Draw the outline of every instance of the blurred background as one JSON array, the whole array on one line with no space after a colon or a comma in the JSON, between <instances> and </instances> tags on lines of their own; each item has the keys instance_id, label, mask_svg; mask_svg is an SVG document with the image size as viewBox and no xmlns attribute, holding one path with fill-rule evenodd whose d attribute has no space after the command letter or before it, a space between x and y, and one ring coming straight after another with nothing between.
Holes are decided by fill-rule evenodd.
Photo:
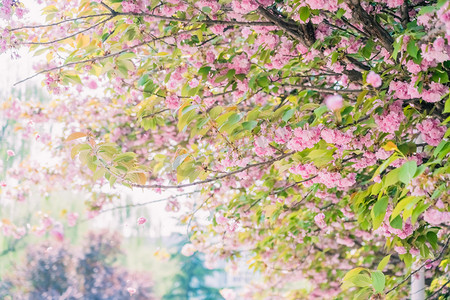
<instances>
[{"instance_id":1,"label":"blurred background","mask_svg":"<svg viewBox=\"0 0 450 300\"><path fill-rule=\"evenodd\" d=\"M34 73L33 67L38 61L29 54L19 52L20 58L8 53L0 54L0 64L4 71L0 73L0 182L0 299L127 299L131 296L136 299L223 299L219 291L224 288L238 290L251 280L252 275L244 262L235 262L231 270L223 261L208 261L198 252L186 257L179 252L188 241L188 233L175 214L177 203L169 198L180 192L156 193L149 191L132 191L126 188L117 188L113 190L101 190L102 194L112 199L92 216L92 209L99 197L63 189L52 189L50 193L41 188L46 178L38 177L21 161L38 160L41 165L49 167L60 162L38 144L60 131L57 124L40 124L38 130L31 123L28 138L24 137L24 126L18 121L19 115L13 113L18 102L30 101L48 103L51 98L41 84L43 77L39 76L15 87L14 83ZM34 22L40 22L39 5L32 1L22 1L31 10L27 17ZM17 182L11 174L15 174L30 179L25 183ZM138 218L145 218L146 222L140 225L136 223ZM183 197L177 197L177 201L183 201ZM15 155L7 152L12 149ZM45 182L49 186L52 182Z\"/></svg>"}]
</instances>

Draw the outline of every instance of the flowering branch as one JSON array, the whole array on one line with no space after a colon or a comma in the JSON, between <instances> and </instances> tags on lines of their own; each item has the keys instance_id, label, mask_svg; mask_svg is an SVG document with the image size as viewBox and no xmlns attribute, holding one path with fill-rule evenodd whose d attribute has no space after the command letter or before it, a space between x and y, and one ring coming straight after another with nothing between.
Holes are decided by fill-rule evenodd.
<instances>
[{"instance_id":1,"label":"flowering branch","mask_svg":"<svg viewBox=\"0 0 450 300\"><path fill-rule=\"evenodd\" d=\"M293 154L295 152L289 152L267 161L251 164L247 166L237 170L230 172L208 179L187 184L175 185L148 185L132 184L133 187L152 189L160 188L161 189L175 189L188 187L197 185L216 181L242 172L251 168L266 165L270 165L277 161L281 160Z\"/></svg>"},{"instance_id":2,"label":"flowering branch","mask_svg":"<svg viewBox=\"0 0 450 300\"><path fill-rule=\"evenodd\" d=\"M187 193L182 193L172 196L160 199L147 201L145 202L131 204L127 205L119 206L114 207L99 211L98 214L101 214L106 212L118 210L133 207L137 207L144 206L150 204L162 202L175 198L194 194L197 192L185 192ZM88 221L92 219L85 219L87 220L82 220L84 221Z\"/></svg>"},{"instance_id":3,"label":"flowering branch","mask_svg":"<svg viewBox=\"0 0 450 300\"><path fill-rule=\"evenodd\" d=\"M119 51L104 55L105 56L100 56L89 59L78 61L73 62L40 71L28 77L17 82L12 86L15 86L29 80L41 74L50 72L62 69L71 66L79 65L80 64L91 63L106 59L110 57L114 57L119 55L123 53L129 52L130 50L138 48L151 42L161 40L178 35L179 34L186 33L198 30L198 28L194 28L189 30L178 32L172 35L160 37L155 38L150 41L146 41L135 45L128 48L125 48Z\"/></svg>"},{"instance_id":4,"label":"flowering branch","mask_svg":"<svg viewBox=\"0 0 450 300\"><path fill-rule=\"evenodd\" d=\"M54 40L46 42L27 42L21 44L28 45L47 45L59 42L73 37L77 36L77 35L95 28L96 27L112 19L115 16L110 16L110 17L103 20L94 24L95 25L90 26L87 28L67 36Z\"/></svg>"}]
</instances>

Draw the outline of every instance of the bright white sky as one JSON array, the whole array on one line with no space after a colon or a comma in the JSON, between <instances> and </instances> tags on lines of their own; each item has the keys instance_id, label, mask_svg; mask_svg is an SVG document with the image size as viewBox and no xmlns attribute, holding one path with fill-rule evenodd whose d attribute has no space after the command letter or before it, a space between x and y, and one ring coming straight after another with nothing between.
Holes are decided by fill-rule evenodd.
<instances>
[{"instance_id":1,"label":"bright white sky","mask_svg":"<svg viewBox=\"0 0 450 300\"><path fill-rule=\"evenodd\" d=\"M132 219L134 224L125 224L122 232L126 235L131 233L129 229L135 227L135 220L143 214L149 219L146 228L149 228L149 235L153 237L166 236L174 232L186 233L186 226L177 226L178 221L173 217L173 213L167 213L165 209L166 202L151 204L141 208L135 208L131 211L135 219ZM12 87L14 83L33 74L32 64L42 58L32 56L24 51L20 51L20 59L12 59L9 53L0 54L0 64L2 71L0 74L0 95L1 101L9 96ZM137 203L160 199L181 193L173 190L162 194L157 194L149 190L144 191L140 190L131 191L126 188L119 188L120 193L125 197L131 197L133 203ZM23 2L30 12L26 17L27 22L38 23L43 19L40 15L41 7L35 1L23 0ZM105 213L90 222L101 227L116 227L118 223L114 214L110 213ZM49 153L39 152L31 154L39 157L39 161L50 163L55 159ZM36 85L40 87L43 76L40 76L31 80L16 87L16 89L24 89L26 85ZM179 199L181 204L184 199Z\"/></svg>"}]
</instances>

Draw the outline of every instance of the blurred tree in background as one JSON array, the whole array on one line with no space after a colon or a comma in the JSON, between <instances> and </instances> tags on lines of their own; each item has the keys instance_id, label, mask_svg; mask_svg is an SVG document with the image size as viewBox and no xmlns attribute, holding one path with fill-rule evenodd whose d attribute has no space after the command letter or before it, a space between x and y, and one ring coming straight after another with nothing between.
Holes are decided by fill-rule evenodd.
<instances>
[{"instance_id":1,"label":"blurred tree in background","mask_svg":"<svg viewBox=\"0 0 450 300\"><path fill-rule=\"evenodd\" d=\"M47 241L41 244L29 247L27 251L26 262L16 266L14 271L0 281L0 299L86 299L90 300L109 299L127 299L135 288L136 292L132 299L145 300L155 299L152 290L153 283L149 273L133 273L115 264L121 252L120 246L121 242L119 235L106 231L102 231L94 233L89 233L86 237L84 244L80 247L74 247L66 243L58 242L51 243Z\"/></svg>"},{"instance_id":2,"label":"blurred tree in background","mask_svg":"<svg viewBox=\"0 0 450 300\"><path fill-rule=\"evenodd\" d=\"M181 248L187 241L183 241L177 245L178 249L171 257L171 260L175 260L181 267L179 271L172 280L173 284L169 292L163 296L163 300L182 300L187 299L212 300L223 299L219 292L220 288L211 285L206 278L212 278L219 275L224 271L220 269L210 269L205 266L201 253L197 252L190 256L181 255ZM220 280L215 280L215 282L220 282Z\"/></svg>"}]
</instances>

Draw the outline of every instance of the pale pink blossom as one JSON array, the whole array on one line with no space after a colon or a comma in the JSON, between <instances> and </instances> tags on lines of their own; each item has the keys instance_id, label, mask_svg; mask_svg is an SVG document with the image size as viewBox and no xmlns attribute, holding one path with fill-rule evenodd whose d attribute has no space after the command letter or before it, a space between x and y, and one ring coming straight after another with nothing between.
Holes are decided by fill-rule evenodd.
<instances>
[{"instance_id":1,"label":"pale pink blossom","mask_svg":"<svg viewBox=\"0 0 450 300\"><path fill-rule=\"evenodd\" d=\"M399 254L406 254L407 252L408 251L404 248L406 247L400 246L394 246L394 250Z\"/></svg>"},{"instance_id":2,"label":"pale pink blossom","mask_svg":"<svg viewBox=\"0 0 450 300\"><path fill-rule=\"evenodd\" d=\"M179 97L175 95L169 95L171 96L167 96L165 100L166 106L170 109L177 109L180 105L181 103Z\"/></svg>"},{"instance_id":3,"label":"pale pink blossom","mask_svg":"<svg viewBox=\"0 0 450 300\"><path fill-rule=\"evenodd\" d=\"M138 291L136 289L132 287L128 287L127 290L127 292L131 295L129 296L133 296L133 294L134 294Z\"/></svg>"},{"instance_id":4,"label":"pale pink blossom","mask_svg":"<svg viewBox=\"0 0 450 300\"><path fill-rule=\"evenodd\" d=\"M381 116L379 115L375 115L374 118L379 130L386 133L395 133L399 128L401 124L405 118L402 107L402 101L396 101L386 109Z\"/></svg>"},{"instance_id":5,"label":"pale pink blossom","mask_svg":"<svg viewBox=\"0 0 450 300\"><path fill-rule=\"evenodd\" d=\"M336 111L340 110L343 106L343 100L342 96L338 95L330 95L332 96L328 96L325 100L325 103L328 109L332 111Z\"/></svg>"},{"instance_id":6,"label":"pale pink blossom","mask_svg":"<svg viewBox=\"0 0 450 300\"><path fill-rule=\"evenodd\" d=\"M137 224L140 225L142 225L146 223L147 222L146 218L142 217L139 217L137 220Z\"/></svg>"},{"instance_id":7,"label":"pale pink blossom","mask_svg":"<svg viewBox=\"0 0 450 300\"><path fill-rule=\"evenodd\" d=\"M181 250L181 254L185 256L191 256L196 252L196 248L190 243L188 243L183 246Z\"/></svg>"},{"instance_id":8,"label":"pale pink blossom","mask_svg":"<svg viewBox=\"0 0 450 300\"><path fill-rule=\"evenodd\" d=\"M96 81L94 80L89 80L86 84L87 87L91 89L97 89L98 86Z\"/></svg>"},{"instance_id":9,"label":"pale pink blossom","mask_svg":"<svg viewBox=\"0 0 450 300\"><path fill-rule=\"evenodd\" d=\"M425 142L432 146L437 146L442 140L445 133L447 129L446 126L440 126L440 122L438 119L434 119L428 118L430 119L426 119L419 124L417 125L417 129L421 132L421 136Z\"/></svg>"},{"instance_id":10,"label":"pale pink blossom","mask_svg":"<svg viewBox=\"0 0 450 300\"><path fill-rule=\"evenodd\" d=\"M370 71L367 76L366 78L366 82L376 88L380 87L382 85L382 81L381 76L372 71Z\"/></svg>"},{"instance_id":11,"label":"pale pink blossom","mask_svg":"<svg viewBox=\"0 0 450 300\"><path fill-rule=\"evenodd\" d=\"M286 127L280 127L275 130L275 135L274 139L276 143L280 144L284 144L288 142L290 139L292 135L290 128Z\"/></svg>"},{"instance_id":12,"label":"pale pink blossom","mask_svg":"<svg viewBox=\"0 0 450 300\"><path fill-rule=\"evenodd\" d=\"M317 226L322 229L326 227L327 225L325 221L325 215L322 213L317 214L314 218L314 220Z\"/></svg>"},{"instance_id":13,"label":"pale pink blossom","mask_svg":"<svg viewBox=\"0 0 450 300\"><path fill-rule=\"evenodd\" d=\"M411 248L409 251L409 253L413 256L418 256L420 253L419 249L415 248Z\"/></svg>"},{"instance_id":14,"label":"pale pink blossom","mask_svg":"<svg viewBox=\"0 0 450 300\"><path fill-rule=\"evenodd\" d=\"M234 290L227 288L223 289L221 289L220 292L221 296L226 300L235 300L236 298L236 292Z\"/></svg>"},{"instance_id":15,"label":"pale pink blossom","mask_svg":"<svg viewBox=\"0 0 450 300\"><path fill-rule=\"evenodd\" d=\"M69 213L68 212L67 217L68 226L71 227L75 226L78 218L79 217L78 213Z\"/></svg>"}]
</instances>

